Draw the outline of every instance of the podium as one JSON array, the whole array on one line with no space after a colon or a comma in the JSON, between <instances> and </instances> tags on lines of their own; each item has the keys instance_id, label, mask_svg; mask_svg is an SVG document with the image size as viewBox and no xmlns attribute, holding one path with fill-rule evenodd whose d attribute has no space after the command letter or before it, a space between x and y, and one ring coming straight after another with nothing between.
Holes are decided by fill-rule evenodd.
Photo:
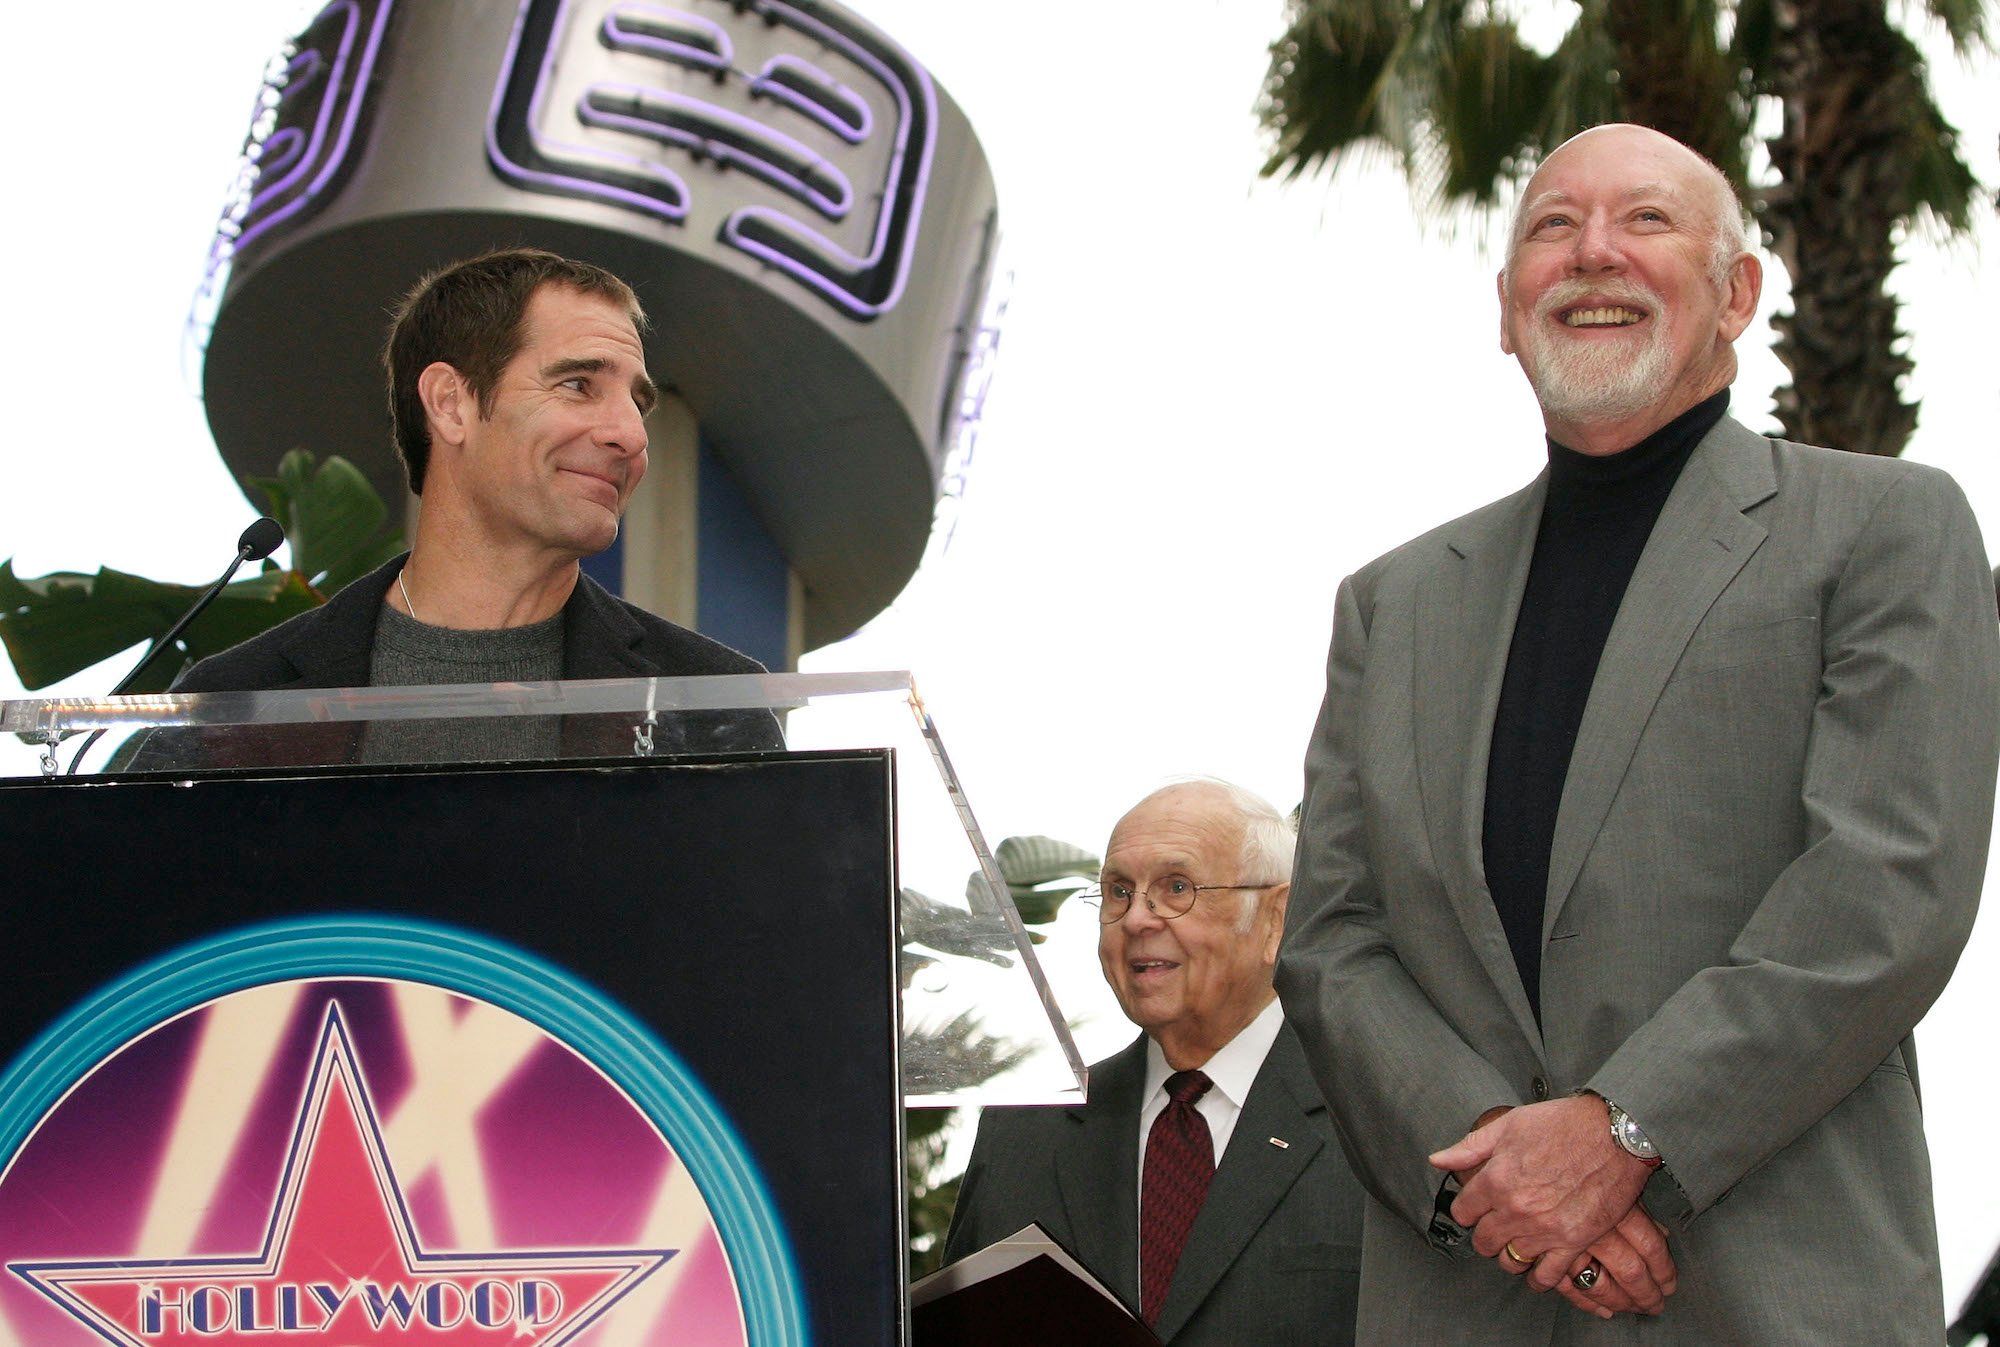
<instances>
[{"instance_id":1,"label":"podium","mask_svg":"<svg viewBox=\"0 0 2000 1347\"><path fill-rule=\"evenodd\" d=\"M37 1345L352 1342L559 1344L895 1344L907 1334L901 1122L903 1102L1079 1100L1083 1070L932 721L905 674L761 676L0 703L0 729L28 742L30 773L0 781L0 821L16 859L0 921L15 966L0 984L0 1339ZM637 752L577 760L300 766L303 745L407 742L410 722L473 722L485 716L560 721L547 743L631 743ZM782 712L791 752L660 755L676 724ZM998 1040L1023 1060L997 1077L981 1046ZM64 759L102 728L89 769L69 776Z\"/></svg>"}]
</instances>

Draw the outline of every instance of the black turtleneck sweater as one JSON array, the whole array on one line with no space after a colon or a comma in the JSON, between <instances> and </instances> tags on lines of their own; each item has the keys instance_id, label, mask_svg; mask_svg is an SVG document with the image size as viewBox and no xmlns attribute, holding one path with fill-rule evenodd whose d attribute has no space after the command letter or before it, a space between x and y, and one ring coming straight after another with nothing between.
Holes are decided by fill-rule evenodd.
<instances>
[{"instance_id":1,"label":"black turtleneck sweater","mask_svg":"<svg viewBox=\"0 0 2000 1347\"><path fill-rule=\"evenodd\" d=\"M1550 439L1549 484L1528 578L1509 653L1490 746L1482 838L1486 880L1531 1005L1540 1022L1539 976L1544 909L1556 817L1574 744L1605 644L1634 570L1665 502L1695 446L1725 413L1729 398L1725 388L1627 450L1600 458L1580 454Z\"/></svg>"}]
</instances>

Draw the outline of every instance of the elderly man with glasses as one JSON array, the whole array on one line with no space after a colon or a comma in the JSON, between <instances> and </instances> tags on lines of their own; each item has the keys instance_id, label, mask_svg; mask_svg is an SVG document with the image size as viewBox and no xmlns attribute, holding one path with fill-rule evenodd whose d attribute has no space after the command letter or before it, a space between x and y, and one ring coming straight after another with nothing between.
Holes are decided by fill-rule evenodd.
<instances>
[{"instance_id":1,"label":"elderly man with glasses","mask_svg":"<svg viewBox=\"0 0 2000 1347\"><path fill-rule=\"evenodd\" d=\"M1294 845L1293 828L1266 800L1224 782L1198 781L1169 786L1144 799L1118 823L1108 844L1099 893L1100 963L1122 1009L1144 1032L1130 1047L1090 1068L1089 1102L1076 1108L989 1108L984 1113L947 1242L947 1258L960 1258L1035 1222L1072 1250L1173 1347L1351 1343L1357 1290L1361 1193L1333 1134L1328 1111L1273 994L1272 977L1285 917Z\"/></svg>"}]
</instances>

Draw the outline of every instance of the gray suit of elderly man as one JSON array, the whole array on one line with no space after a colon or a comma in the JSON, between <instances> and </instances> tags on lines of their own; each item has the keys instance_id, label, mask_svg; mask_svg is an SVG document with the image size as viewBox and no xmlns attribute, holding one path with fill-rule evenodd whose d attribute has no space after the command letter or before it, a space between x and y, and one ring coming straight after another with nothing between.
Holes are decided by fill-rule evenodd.
<instances>
[{"instance_id":1,"label":"gray suit of elderly man","mask_svg":"<svg viewBox=\"0 0 2000 1347\"><path fill-rule=\"evenodd\" d=\"M1971 927L1986 856L2000 718L2000 659L1987 561L1964 497L1944 474L1915 464L1833 453L1757 436L1724 415L1735 340L1755 313L1760 274L1726 183L1684 146L1636 127L1599 127L1553 152L1527 188L1502 284L1503 349L1519 357L1545 413L1552 463L1527 489L1406 544L1346 579L1338 598L1325 702L1309 753L1300 858L1277 988L1328 1093L1344 1143L1367 1190L1359 1340L1368 1343L1936 1344L1944 1336L1936 1236L1910 1032L1947 981Z\"/></svg>"}]
</instances>

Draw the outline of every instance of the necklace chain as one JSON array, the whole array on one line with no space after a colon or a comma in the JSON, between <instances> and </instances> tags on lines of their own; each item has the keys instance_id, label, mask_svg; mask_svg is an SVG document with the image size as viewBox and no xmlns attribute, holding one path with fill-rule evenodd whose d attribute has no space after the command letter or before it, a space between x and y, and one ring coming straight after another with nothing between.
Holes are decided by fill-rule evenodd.
<instances>
[{"instance_id":1,"label":"necklace chain","mask_svg":"<svg viewBox=\"0 0 2000 1347\"><path fill-rule=\"evenodd\" d=\"M403 571L399 570L397 577L397 584L412 619L420 622L423 620L418 616L404 580Z\"/></svg>"}]
</instances>

